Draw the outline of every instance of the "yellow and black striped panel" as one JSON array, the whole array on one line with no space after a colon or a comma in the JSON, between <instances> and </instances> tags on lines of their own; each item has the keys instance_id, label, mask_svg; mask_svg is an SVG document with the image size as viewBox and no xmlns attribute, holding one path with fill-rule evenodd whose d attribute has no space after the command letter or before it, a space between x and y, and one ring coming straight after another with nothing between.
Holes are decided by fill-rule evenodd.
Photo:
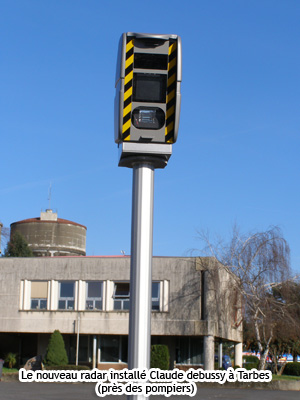
<instances>
[{"instance_id":1,"label":"yellow and black striped panel","mask_svg":"<svg viewBox=\"0 0 300 400\"><path fill-rule=\"evenodd\" d=\"M165 140L166 143L173 143L174 141L175 112L176 100L176 95L177 73L177 41L170 41L169 45L168 66L167 94L166 105L166 117Z\"/></svg>"},{"instance_id":2,"label":"yellow and black striped panel","mask_svg":"<svg viewBox=\"0 0 300 400\"><path fill-rule=\"evenodd\" d=\"M134 46L133 38L127 37L126 52L125 70L124 89L123 117L122 134L122 140L127 141L131 140L130 139L131 114L132 106L132 95L133 73Z\"/></svg>"}]
</instances>

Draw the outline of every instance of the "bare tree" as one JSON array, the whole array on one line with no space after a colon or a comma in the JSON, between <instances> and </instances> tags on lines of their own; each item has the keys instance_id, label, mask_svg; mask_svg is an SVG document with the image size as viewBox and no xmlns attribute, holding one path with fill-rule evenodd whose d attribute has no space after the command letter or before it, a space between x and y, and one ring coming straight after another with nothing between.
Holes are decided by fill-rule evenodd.
<instances>
[{"instance_id":1,"label":"bare tree","mask_svg":"<svg viewBox=\"0 0 300 400\"><path fill-rule=\"evenodd\" d=\"M284 353L291 353L295 362L300 352L300 281L295 280L286 282L282 285L273 288L273 295L277 301L282 303L282 306L286 311L285 319L280 320L276 327L275 337L271 345L271 352L275 367L278 372L277 363L277 358ZM281 368L280 372L282 372L284 368Z\"/></svg>"},{"instance_id":2,"label":"bare tree","mask_svg":"<svg viewBox=\"0 0 300 400\"><path fill-rule=\"evenodd\" d=\"M265 369L266 363L266 358L269 352L271 342L274 336L275 328L279 321L287 316L287 307L272 295L272 288L281 285L290 279L289 252L289 246L283 237L280 229L275 227L263 232L257 232L247 235L242 235L236 227L234 227L232 237L229 243L225 244L220 240L213 244L210 240L208 234L200 234L200 238L204 241L205 245L204 251L206 255L214 256L224 268L233 273L239 290L244 299L244 309L243 318L247 318L253 324L257 345L261 355L260 362L260 369Z\"/></svg>"},{"instance_id":3,"label":"bare tree","mask_svg":"<svg viewBox=\"0 0 300 400\"><path fill-rule=\"evenodd\" d=\"M3 226L3 225L0 221L0 252L1 254L1 249L4 249L7 244L8 240L9 242L10 233L9 228Z\"/></svg>"}]
</instances>

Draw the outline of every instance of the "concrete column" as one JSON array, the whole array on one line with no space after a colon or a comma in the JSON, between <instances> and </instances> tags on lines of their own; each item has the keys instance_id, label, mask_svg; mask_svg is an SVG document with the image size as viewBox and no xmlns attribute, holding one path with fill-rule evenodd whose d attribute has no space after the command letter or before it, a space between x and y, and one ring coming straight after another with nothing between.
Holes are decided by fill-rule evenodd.
<instances>
[{"instance_id":1,"label":"concrete column","mask_svg":"<svg viewBox=\"0 0 300 400\"><path fill-rule=\"evenodd\" d=\"M59 285L58 281L52 280L51 281L51 288L50 305L50 310L57 310L58 308Z\"/></svg>"},{"instance_id":2,"label":"concrete column","mask_svg":"<svg viewBox=\"0 0 300 400\"><path fill-rule=\"evenodd\" d=\"M223 347L222 345L222 341L219 342L218 353L218 365L220 369L222 366L223 349L222 347Z\"/></svg>"},{"instance_id":3,"label":"concrete column","mask_svg":"<svg viewBox=\"0 0 300 400\"><path fill-rule=\"evenodd\" d=\"M78 283L78 308L76 308L80 311L85 311L86 307L86 282L79 280Z\"/></svg>"},{"instance_id":4,"label":"concrete column","mask_svg":"<svg viewBox=\"0 0 300 400\"><path fill-rule=\"evenodd\" d=\"M26 310L30 310L31 306L31 281L25 280L24 281L24 294L23 309Z\"/></svg>"},{"instance_id":5,"label":"concrete column","mask_svg":"<svg viewBox=\"0 0 300 400\"><path fill-rule=\"evenodd\" d=\"M93 337L93 352L92 363L92 367L93 369L96 368L96 364L97 352L97 337L95 334Z\"/></svg>"},{"instance_id":6,"label":"concrete column","mask_svg":"<svg viewBox=\"0 0 300 400\"><path fill-rule=\"evenodd\" d=\"M98 335L97 342L97 367L98 369L98 364L100 364L101 360L101 354L100 339L100 335Z\"/></svg>"},{"instance_id":7,"label":"concrete column","mask_svg":"<svg viewBox=\"0 0 300 400\"><path fill-rule=\"evenodd\" d=\"M242 369L243 360L242 359L243 343L236 343L235 346L235 360L234 358L235 366L239 365Z\"/></svg>"},{"instance_id":8,"label":"concrete column","mask_svg":"<svg viewBox=\"0 0 300 400\"><path fill-rule=\"evenodd\" d=\"M207 370L214 370L214 336L212 335L206 335L208 336L204 336L204 369Z\"/></svg>"}]
</instances>

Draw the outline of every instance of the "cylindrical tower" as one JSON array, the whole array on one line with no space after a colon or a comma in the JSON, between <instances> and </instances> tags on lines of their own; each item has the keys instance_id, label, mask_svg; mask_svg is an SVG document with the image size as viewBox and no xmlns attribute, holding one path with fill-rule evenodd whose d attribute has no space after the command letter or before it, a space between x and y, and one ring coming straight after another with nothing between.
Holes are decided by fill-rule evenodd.
<instances>
[{"instance_id":1,"label":"cylindrical tower","mask_svg":"<svg viewBox=\"0 0 300 400\"><path fill-rule=\"evenodd\" d=\"M49 209L44 212L41 212L40 217L27 219L15 222L11 224L11 239L16 231L20 232L24 237L35 256L41 257L44 256L86 256L86 227L75 222L59 218L56 215L58 214Z\"/></svg>"},{"instance_id":2,"label":"cylindrical tower","mask_svg":"<svg viewBox=\"0 0 300 400\"><path fill-rule=\"evenodd\" d=\"M1 253L1 240L2 236L1 238L3 224L0 222L0 255Z\"/></svg>"}]
</instances>

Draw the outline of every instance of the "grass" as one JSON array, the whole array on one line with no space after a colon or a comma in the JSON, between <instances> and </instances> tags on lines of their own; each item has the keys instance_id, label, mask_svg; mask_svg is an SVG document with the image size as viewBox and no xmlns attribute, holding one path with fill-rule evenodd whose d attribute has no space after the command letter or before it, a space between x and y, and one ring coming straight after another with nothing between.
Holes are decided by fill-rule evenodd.
<instances>
[{"instance_id":1,"label":"grass","mask_svg":"<svg viewBox=\"0 0 300 400\"><path fill-rule=\"evenodd\" d=\"M282 375L281 376L273 374L272 379L273 381L284 380L300 380L300 376L296 376Z\"/></svg>"},{"instance_id":2,"label":"grass","mask_svg":"<svg viewBox=\"0 0 300 400\"><path fill-rule=\"evenodd\" d=\"M10 368L12 369L5 367L2 368L2 373L14 373L18 372L18 369L14 368Z\"/></svg>"}]
</instances>

